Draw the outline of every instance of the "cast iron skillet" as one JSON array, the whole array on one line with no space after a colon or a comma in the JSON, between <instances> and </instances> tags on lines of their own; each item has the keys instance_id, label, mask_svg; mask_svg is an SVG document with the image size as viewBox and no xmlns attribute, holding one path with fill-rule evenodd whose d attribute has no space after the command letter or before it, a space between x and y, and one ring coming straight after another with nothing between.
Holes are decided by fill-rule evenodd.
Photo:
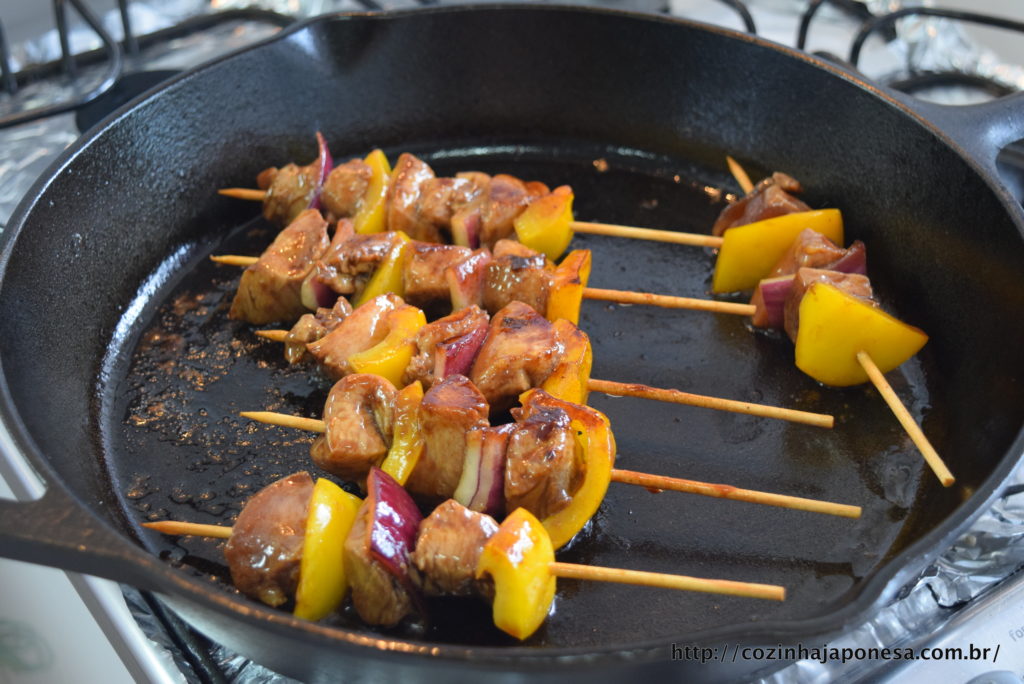
<instances>
[{"instance_id":1,"label":"cast iron skillet","mask_svg":"<svg viewBox=\"0 0 1024 684\"><path fill-rule=\"evenodd\" d=\"M23 202L3 236L0 277L3 450L23 453L49 485L45 497L29 504L1 502L3 555L108 577L160 592L188 621L220 642L283 673L304 679L345 675L477 680L483 674L526 672L553 678L694 675L672 659L672 645L771 644L828 637L888 600L993 500L1022 450L1024 248L1021 209L995 180L994 153L1024 129L1008 101L966 111L930 110L952 133L943 133L896 98L831 65L750 37L664 18L568 8L491 6L319 19L178 79L118 113L66 153ZM467 604L438 603L428 629L375 632L343 614L329 624L306 624L242 598L225 585L218 546L201 540L168 540L137 527L150 516L228 523L249 493L278 476L307 467L306 438L248 425L234 417L236 410L266 406L314 415L327 387L223 315L237 273L214 269L204 258L213 251L259 250L272 236L253 208L213 195L216 187L250 184L261 167L311 157L313 131L322 130L342 160L375 146L421 153L442 173L470 167L574 185L580 218L704 231L722 203L712 189L730 185L721 160L727 152L747 162L754 173L780 168L804 180L811 205L842 207L850 238L868 242L874 283L891 309L933 336L924 352L891 377L959 479L955 489L939 488L872 390L825 390L793 368L787 342L751 334L742 320L587 304L582 323L595 343L595 375L836 413L835 432L630 400L592 399L613 420L623 466L864 505L859 522L614 486L594 524L561 556L566 560L785 584L790 598L782 604L561 583L556 612L532 640L517 645L488 627L486 610ZM594 285L699 295L708 287L711 256L699 250L609 240L578 239L595 251ZM757 666L743 662L694 671L703 675Z\"/></svg>"}]
</instances>

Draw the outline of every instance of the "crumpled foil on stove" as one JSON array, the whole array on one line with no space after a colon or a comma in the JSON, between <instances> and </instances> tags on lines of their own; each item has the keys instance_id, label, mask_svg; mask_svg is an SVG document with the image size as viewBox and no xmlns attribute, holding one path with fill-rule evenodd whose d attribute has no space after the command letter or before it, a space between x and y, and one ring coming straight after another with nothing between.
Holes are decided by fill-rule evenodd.
<instances>
[{"instance_id":1,"label":"crumpled foil on stove","mask_svg":"<svg viewBox=\"0 0 1024 684\"><path fill-rule=\"evenodd\" d=\"M828 642L828 648L867 648L900 647L936 631L966 603L991 589L1024 566L1024 459L1008 480L1000 498L971 525L969 529L914 582L903 588L897 599L859 626ZM874 670L888 663L874 661L821 663L815 660L801 660L761 680L766 684L806 684L810 682L869 681Z\"/></svg>"},{"instance_id":2,"label":"crumpled foil on stove","mask_svg":"<svg viewBox=\"0 0 1024 684\"><path fill-rule=\"evenodd\" d=\"M904 60L903 71L895 76L926 72L953 72L981 76L1017 90L1024 90L1024 67L1006 63L992 51L978 45L965 34L961 22L947 18L913 15L901 19L895 23L896 39L887 46ZM870 11L877 16L912 7L937 7L936 3L931 0L864 0Z\"/></svg>"}]
</instances>

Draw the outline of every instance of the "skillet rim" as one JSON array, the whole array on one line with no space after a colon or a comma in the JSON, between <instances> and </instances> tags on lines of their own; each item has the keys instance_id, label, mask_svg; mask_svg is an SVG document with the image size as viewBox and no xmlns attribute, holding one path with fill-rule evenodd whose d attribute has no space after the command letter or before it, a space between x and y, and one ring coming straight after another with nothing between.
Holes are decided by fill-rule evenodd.
<instances>
[{"instance_id":1,"label":"skillet rim","mask_svg":"<svg viewBox=\"0 0 1024 684\"><path fill-rule=\"evenodd\" d=\"M51 490L56 490L88 516L88 522L109 532L145 573L153 574L157 591L177 594L186 601L213 608L218 614L292 637L298 635L335 648L342 644L361 657L429 656L433 661L474 661L494 667L520 666L538 667L595 665L666 660L667 640L646 640L625 648L597 651L590 647L463 646L395 638L304 621L228 593L186 575L131 541L133 535L113 525L70 492L27 432L16 409L0 357L0 426L6 426L15 445ZM680 18L588 6L488 4L433 7L386 12L343 12L319 16L288 27L263 40L179 74L114 111L64 151L36 181L15 210L0 238L0 293L13 246L28 217L54 179L80 155L143 102L163 95L181 81L196 78L218 64L290 37L317 25L338 21L389 21L414 16L448 13L527 13L550 12L612 15L631 20L680 25L717 35L720 39L745 41L799 60L843 80L910 118L904 123L923 127L966 162L988 189L994 193L1022 237L1024 233L1024 210L981 160L971 155L955 137L924 118L914 107L875 84L835 64L755 36ZM968 500L960 504L944 521L886 561L841 608L821 616L798 620L768 620L754 624L713 628L686 635L688 643L744 642L755 643L764 640L809 638L844 630L877 610L944 551L998 496L1001 488L1024 454L1024 429L1022 425L1009 450Z\"/></svg>"}]
</instances>

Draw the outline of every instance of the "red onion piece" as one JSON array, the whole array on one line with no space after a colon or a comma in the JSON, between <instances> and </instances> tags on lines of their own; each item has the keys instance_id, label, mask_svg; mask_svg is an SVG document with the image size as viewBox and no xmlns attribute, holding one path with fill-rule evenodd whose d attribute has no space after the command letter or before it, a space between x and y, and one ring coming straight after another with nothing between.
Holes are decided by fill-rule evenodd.
<instances>
[{"instance_id":1,"label":"red onion piece","mask_svg":"<svg viewBox=\"0 0 1024 684\"><path fill-rule=\"evenodd\" d=\"M462 475L453 497L457 501L471 510L499 517L505 510L504 487L504 474L508 442L512 431L516 428L516 424L510 423L503 425L473 430L467 434L465 456Z\"/></svg>"},{"instance_id":2,"label":"red onion piece","mask_svg":"<svg viewBox=\"0 0 1024 684\"><path fill-rule=\"evenodd\" d=\"M489 329L489 322L483 318L478 326L459 336L451 339L438 345L435 354L435 361L434 376L436 382L453 375L463 375L468 377L473 363Z\"/></svg>"},{"instance_id":3,"label":"red onion piece","mask_svg":"<svg viewBox=\"0 0 1024 684\"><path fill-rule=\"evenodd\" d=\"M756 288L751 302L756 308L752 320L753 326L780 329L784 326L784 306L786 298L793 285L794 275L785 275L761 280Z\"/></svg>"},{"instance_id":4,"label":"red onion piece","mask_svg":"<svg viewBox=\"0 0 1024 684\"><path fill-rule=\"evenodd\" d=\"M372 467L367 480L367 498L372 510L372 520L370 532L370 552L375 559L408 590L413 586L408 573L409 555L414 546L422 515L410 496L391 476L376 467Z\"/></svg>"},{"instance_id":5,"label":"red onion piece","mask_svg":"<svg viewBox=\"0 0 1024 684\"><path fill-rule=\"evenodd\" d=\"M320 196L322 188L328 176L333 168L334 163L326 141L321 132L317 131L316 135L318 146L317 170L317 180L315 189L309 205L310 209L320 209Z\"/></svg>"},{"instance_id":6,"label":"red onion piece","mask_svg":"<svg viewBox=\"0 0 1024 684\"><path fill-rule=\"evenodd\" d=\"M476 251L464 260L446 269L445 275L449 288L453 310L458 310L473 305L481 306L483 302L483 291L487 266L492 260L491 253L485 248Z\"/></svg>"},{"instance_id":7,"label":"red onion piece","mask_svg":"<svg viewBox=\"0 0 1024 684\"><path fill-rule=\"evenodd\" d=\"M825 269L847 273L867 275L866 256L866 247L862 241L857 240L847 249L845 255L825 268Z\"/></svg>"},{"instance_id":8,"label":"red onion piece","mask_svg":"<svg viewBox=\"0 0 1024 684\"><path fill-rule=\"evenodd\" d=\"M316 277L314 273L303 281L300 294L303 305L309 310L314 311L318 308L332 308L337 301L340 295Z\"/></svg>"},{"instance_id":9,"label":"red onion piece","mask_svg":"<svg viewBox=\"0 0 1024 684\"><path fill-rule=\"evenodd\" d=\"M457 212L452 218L451 225L453 244L478 249L480 245L480 232L482 224L480 208L474 208L466 211Z\"/></svg>"},{"instance_id":10,"label":"red onion piece","mask_svg":"<svg viewBox=\"0 0 1024 684\"><path fill-rule=\"evenodd\" d=\"M753 326L780 329L784 328L784 304L792 288L795 274L760 280L750 302L757 308L752 319ZM866 275L866 248L863 242L858 240L854 242L838 260L829 265L824 269L849 274Z\"/></svg>"}]
</instances>

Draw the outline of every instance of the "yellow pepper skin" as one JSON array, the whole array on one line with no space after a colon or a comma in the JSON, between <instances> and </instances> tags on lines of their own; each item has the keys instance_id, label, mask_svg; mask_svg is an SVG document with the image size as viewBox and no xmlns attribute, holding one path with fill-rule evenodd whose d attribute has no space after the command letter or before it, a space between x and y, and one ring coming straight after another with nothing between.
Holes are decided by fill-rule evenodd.
<instances>
[{"instance_id":1,"label":"yellow pepper skin","mask_svg":"<svg viewBox=\"0 0 1024 684\"><path fill-rule=\"evenodd\" d=\"M403 231L397 231L397 235L401 238L401 242L395 246L380 264L368 282L362 293L352 302L353 306L357 307L382 294L393 293L400 297L404 296L404 277L405 263L408 253L408 244L409 238Z\"/></svg>"},{"instance_id":2,"label":"yellow pepper skin","mask_svg":"<svg viewBox=\"0 0 1024 684\"><path fill-rule=\"evenodd\" d=\"M866 351L883 373L892 370L916 354L928 340L928 336L918 328L908 325L879 309L826 283L814 283L801 300L799 312L799 325L795 348L795 361L798 368L820 382L834 386L849 386L867 382L869 378L855 357L859 351Z\"/></svg>"},{"instance_id":3,"label":"yellow pepper skin","mask_svg":"<svg viewBox=\"0 0 1024 684\"><path fill-rule=\"evenodd\" d=\"M382 469L403 486L417 464L424 448L424 443L419 424L419 408L424 395L422 384L417 381L402 389L398 394L396 400L393 438L391 447L381 466Z\"/></svg>"},{"instance_id":4,"label":"yellow pepper skin","mask_svg":"<svg viewBox=\"0 0 1024 684\"><path fill-rule=\"evenodd\" d=\"M377 375L385 378L397 387L401 385L404 372L416 351L416 346L413 339L417 331L426 325L426 319L422 310L409 305L404 305L389 313L387 321L389 331L386 337L373 347L350 356L348 361L355 372Z\"/></svg>"},{"instance_id":5,"label":"yellow pepper skin","mask_svg":"<svg viewBox=\"0 0 1024 684\"><path fill-rule=\"evenodd\" d=\"M564 319L560 319L553 322L556 332L556 338L563 344L565 351L560 362L540 387L556 398L577 404L586 405L589 394L588 385L592 368L593 358L592 348L587 335L575 325Z\"/></svg>"},{"instance_id":6,"label":"yellow pepper skin","mask_svg":"<svg viewBox=\"0 0 1024 684\"><path fill-rule=\"evenodd\" d=\"M553 322L558 319L565 319L578 325L583 295L591 272L592 258L590 250L574 250L566 256L555 270L553 281L548 300L546 318Z\"/></svg>"},{"instance_id":7,"label":"yellow pepper skin","mask_svg":"<svg viewBox=\"0 0 1024 684\"><path fill-rule=\"evenodd\" d=\"M823 234L839 246L844 244L843 223L841 213L836 208L814 211L793 213L728 229L723 236L724 241L719 250L712 285L712 292L721 293L754 289L761 279L765 278L803 229L809 228Z\"/></svg>"},{"instance_id":8,"label":"yellow pepper skin","mask_svg":"<svg viewBox=\"0 0 1024 684\"><path fill-rule=\"evenodd\" d=\"M559 186L552 193L534 200L514 221L514 226L519 242L536 251L543 253L551 260L555 260L565 251L572 239L573 233L571 226L573 220L572 207L574 196L570 186Z\"/></svg>"},{"instance_id":9,"label":"yellow pepper skin","mask_svg":"<svg viewBox=\"0 0 1024 684\"><path fill-rule=\"evenodd\" d=\"M550 537L554 548L559 548L572 539L594 515L604 498L611 480L611 471L614 465L616 450L614 438L607 417L592 408L561 400L540 389L532 389L520 395L523 412L528 414L531 410L547 408L561 408L569 415L572 429L576 432L577 447L582 454L584 465L584 480L572 495L572 501L568 506L545 518L542 522Z\"/></svg>"},{"instance_id":10,"label":"yellow pepper skin","mask_svg":"<svg viewBox=\"0 0 1024 684\"><path fill-rule=\"evenodd\" d=\"M314 487L307 518L294 613L296 617L314 621L322 619L335 610L344 598L349 585L343 567L343 546L353 524L361 502L359 498L346 492L329 480L318 479Z\"/></svg>"},{"instance_id":11,"label":"yellow pepper skin","mask_svg":"<svg viewBox=\"0 0 1024 684\"><path fill-rule=\"evenodd\" d=\"M521 641L532 635L543 622L549 612L555 595L556 581L549 568L555 557L551 541L540 522L525 509L519 508L509 515L483 548L476 569L477 579L489 574L494 582L493 621L498 628Z\"/></svg>"},{"instance_id":12,"label":"yellow pepper skin","mask_svg":"<svg viewBox=\"0 0 1024 684\"><path fill-rule=\"evenodd\" d=\"M384 153L379 149L374 149L363 161L370 166L372 173L368 188L362 202L353 219L353 226L356 233L361 234L379 233L385 231L385 207L386 197L392 170Z\"/></svg>"}]
</instances>

